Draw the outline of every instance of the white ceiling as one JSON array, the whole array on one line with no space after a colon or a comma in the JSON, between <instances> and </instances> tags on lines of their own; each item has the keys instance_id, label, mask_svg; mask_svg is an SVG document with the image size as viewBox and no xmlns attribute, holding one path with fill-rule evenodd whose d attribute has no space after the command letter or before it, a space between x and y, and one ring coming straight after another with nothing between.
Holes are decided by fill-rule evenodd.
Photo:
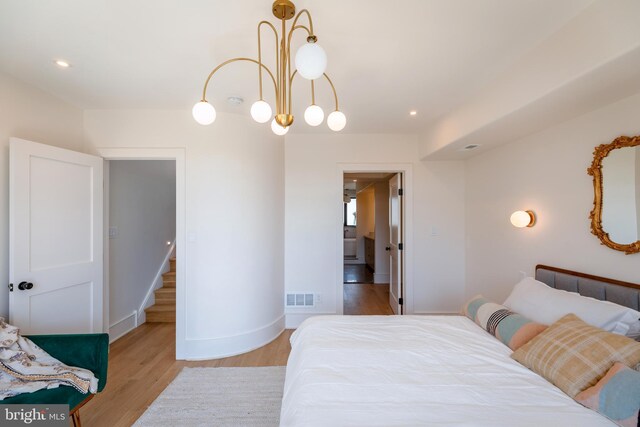
<instances>
[{"instance_id":1,"label":"white ceiling","mask_svg":"<svg viewBox=\"0 0 640 427\"><path fill-rule=\"evenodd\" d=\"M297 9L309 8L313 16L316 33L329 58L328 72L338 89L341 106L349 121L345 133L412 133L422 131L433 121L466 101L527 52L560 28L593 0L403 0L392 2L377 0L298 0ZM206 74L220 62L234 56L256 56L256 24L262 19L273 20L270 10L271 0L184 0L0 0L0 70L51 93L83 109L188 109L199 99ZM251 104L257 97L257 74L255 66L243 63L229 66L213 79L208 96L218 110L247 114ZM300 116L310 97L302 79L294 84L294 115ZM317 86L318 102L328 112L333 109L328 85ZM73 64L69 70L61 70L52 64L56 58L64 58ZM241 96L247 101L237 108L225 103L228 96ZM265 32L265 53L268 59L273 49L269 35ZM309 132L311 128L303 124L293 127L293 132ZM274 100L270 86L265 86L267 100ZM408 117L411 109L419 111L417 117ZM304 40L298 35L297 46Z\"/></svg>"}]
</instances>

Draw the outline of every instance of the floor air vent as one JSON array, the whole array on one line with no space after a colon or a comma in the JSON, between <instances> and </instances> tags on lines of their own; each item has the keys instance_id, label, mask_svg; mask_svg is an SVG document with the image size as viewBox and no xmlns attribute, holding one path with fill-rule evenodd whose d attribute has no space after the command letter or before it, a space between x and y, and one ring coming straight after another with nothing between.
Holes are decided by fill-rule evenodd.
<instances>
[{"instance_id":1,"label":"floor air vent","mask_svg":"<svg viewBox=\"0 0 640 427\"><path fill-rule=\"evenodd\" d=\"M300 293L292 294L288 293L286 296L286 307L311 307L315 306L315 299L314 294L304 293Z\"/></svg>"}]
</instances>

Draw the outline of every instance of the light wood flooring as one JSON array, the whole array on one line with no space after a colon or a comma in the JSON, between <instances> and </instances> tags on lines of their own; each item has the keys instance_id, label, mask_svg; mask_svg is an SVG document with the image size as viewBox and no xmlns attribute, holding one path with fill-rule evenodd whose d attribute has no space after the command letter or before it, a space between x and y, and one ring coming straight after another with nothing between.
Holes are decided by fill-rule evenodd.
<instances>
[{"instance_id":1,"label":"light wood flooring","mask_svg":"<svg viewBox=\"0 0 640 427\"><path fill-rule=\"evenodd\" d=\"M108 379L105 390L80 409L83 427L127 427L133 424L176 376L183 367L238 367L261 366L282 366L286 365L290 350L289 338L293 330L285 330L277 339L263 347L245 354L222 359L193 362L175 361L175 325L171 323L145 323L111 345L109 357ZM389 294L388 285L359 284L344 284L345 315L372 314L393 314L388 302Z\"/></svg>"},{"instance_id":2,"label":"light wood flooring","mask_svg":"<svg viewBox=\"0 0 640 427\"><path fill-rule=\"evenodd\" d=\"M389 284L372 284L350 283L344 283L344 315L393 315L393 311L389 304Z\"/></svg>"},{"instance_id":3,"label":"light wood flooring","mask_svg":"<svg viewBox=\"0 0 640 427\"><path fill-rule=\"evenodd\" d=\"M108 376L106 388L80 410L83 427L127 427L133 424L137 419L176 376L183 367L239 367L262 366L285 366L290 350L289 338L293 330L285 330L277 339L265 346L246 354L222 359L193 362L175 361L175 325L170 323L145 323L110 346Z\"/></svg>"},{"instance_id":4,"label":"light wood flooring","mask_svg":"<svg viewBox=\"0 0 640 427\"><path fill-rule=\"evenodd\" d=\"M345 283L363 283L370 284L374 282L373 271L369 269L366 265L362 264L344 264L343 281Z\"/></svg>"}]
</instances>

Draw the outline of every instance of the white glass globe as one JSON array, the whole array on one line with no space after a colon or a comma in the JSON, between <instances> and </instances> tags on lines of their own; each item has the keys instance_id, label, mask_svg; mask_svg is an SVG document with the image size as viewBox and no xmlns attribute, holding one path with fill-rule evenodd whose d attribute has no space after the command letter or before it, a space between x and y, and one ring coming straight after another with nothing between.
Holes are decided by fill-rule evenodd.
<instances>
[{"instance_id":1,"label":"white glass globe","mask_svg":"<svg viewBox=\"0 0 640 427\"><path fill-rule=\"evenodd\" d=\"M216 111L214 107L206 101L202 101L195 104L192 110L192 114L196 122L202 125L208 125L214 122L216 118Z\"/></svg>"},{"instance_id":2,"label":"white glass globe","mask_svg":"<svg viewBox=\"0 0 640 427\"><path fill-rule=\"evenodd\" d=\"M306 43L298 49L295 58L295 62L296 68L302 77L309 80L313 80L322 76L326 69L327 65L327 56L323 48L316 43Z\"/></svg>"},{"instance_id":3,"label":"white glass globe","mask_svg":"<svg viewBox=\"0 0 640 427\"><path fill-rule=\"evenodd\" d=\"M534 221L534 217L532 213L528 211L516 211L511 215L510 220L513 226L520 228L529 227L533 225Z\"/></svg>"},{"instance_id":4,"label":"white glass globe","mask_svg":"<svg viewBox=\"0 0 640 427\"><path fill-rule=\"evenodd\" d=\"M346 125L346 116L340 111L336 110L329 115L327 119L327 124L329 128L333 131L341 131Z\"/></svg>"},{"instance_id":5,"label":"white glass globe","mask_svg":"<svg viewBox=\"0 0 640 427\"><path fill-rule=\"evenodd\" d=\"M324 119L324 112L321 107L314 104L308 107L305 111L304 116L306 123L312 126L317 126L321 124Z\"/></svg>"},{"instance_id":6,"label":"white glass globe","mask_svg":"<svg viewBox=\"0 0 640 427\"><path fill-rule=\"evenodd\" d=\"M259 100L252 104L251 111L251 115L254 120L259 123L265 123L269 121L272 117L272 110L269 104L263 100Z\"/></svg>"},{"instance_id":7,"label":"white glass globe","mask_svg":"<svg viewBox=\"0 0 640 427\"><path fill-rule=\"evenodd\" d=\"M275 118L274 118L271 123L271 128L274 133L279 136L283 136L288 133L289 127L283 127L276 122Z\"/></svg>"}]
</instances>

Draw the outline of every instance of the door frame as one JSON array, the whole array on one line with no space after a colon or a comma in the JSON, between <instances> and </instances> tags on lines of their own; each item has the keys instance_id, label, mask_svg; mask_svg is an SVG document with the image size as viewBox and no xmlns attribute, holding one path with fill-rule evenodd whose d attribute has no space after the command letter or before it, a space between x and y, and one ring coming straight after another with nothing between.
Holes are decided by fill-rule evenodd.
<instances>
[{"instance_id":1,"label":"door frame","mask_svg":"<svg viewBox=\"0 0 640 427\"><path fill-rule=\"evenodd\" d=\"M96 148L97 152L105 161L116 160L174 160L176 168L176 234L175 238L176 252L176 258L180 260L176 265L176 359L185 359L186 331L186 256L187 252L186 247L186 154L185 149L177 148ZM109 240L105 237L105 274L108 274L108 248ZM105 298L106 325L109 325L108 312L108 297L109 287L105 286L106 294ZM109 223L108 216L104 218L105 236L107 236ZM105 199L108 199L108 189L105 189ZM107 276L104 283L108 285ZM108 203L105 203L106 209L108 209Z\"/></svg>"},{"instance_id":2,"label":"door frame","mask_svg":"<svg viewBox=\"0 0 640 427\"><path fill-rule=\"evenodd\" d=\"M336 206L336 297L337 304L336 311L339 315L344 313L344 266L343 225L343 189L345 173L403 173L403 203L402 218L403 226L402 230L403 258L403 314L414 314L413 260L414 256L413 241L413 164L409 163L338 163L337 167Z\"/></svg>"}]
</instances>

